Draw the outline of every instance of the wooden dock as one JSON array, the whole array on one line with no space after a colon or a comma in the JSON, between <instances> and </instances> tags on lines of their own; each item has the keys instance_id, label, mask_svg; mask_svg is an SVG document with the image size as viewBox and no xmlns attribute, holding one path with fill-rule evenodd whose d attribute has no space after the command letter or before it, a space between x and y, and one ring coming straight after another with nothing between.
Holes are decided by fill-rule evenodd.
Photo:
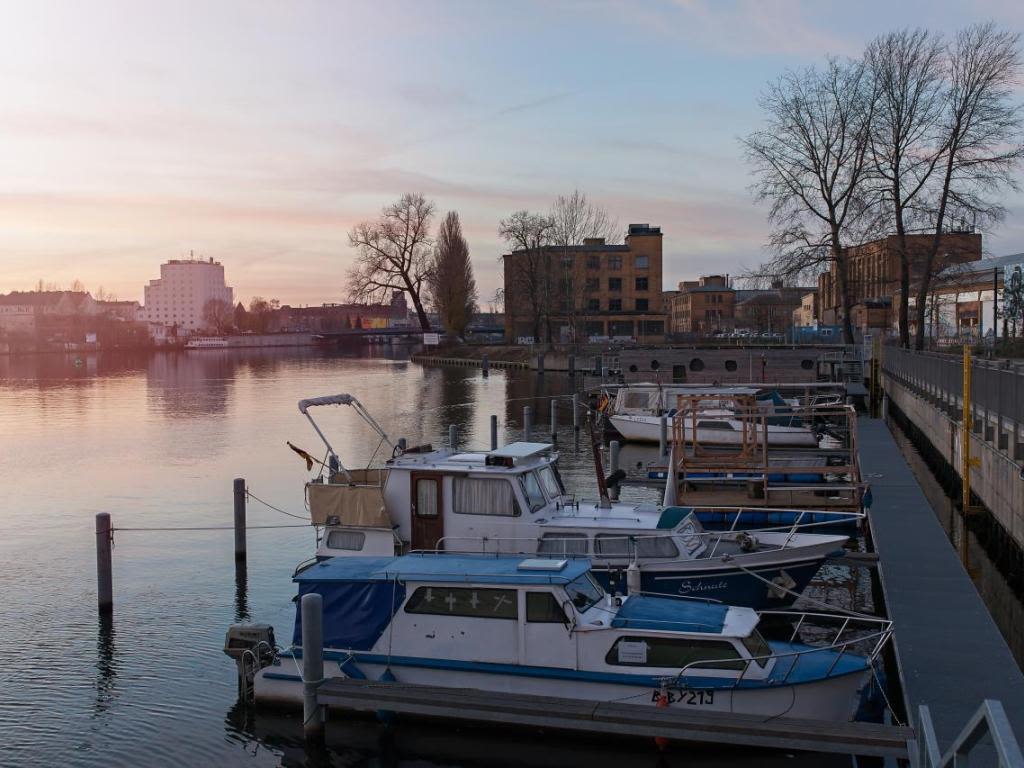
<instances>
[{"instance_id":1,"label":"wooden dock","mask_svg":"<svg viewBox=\"0 0 1024 768\"><path fill-rule=\"evenodd\" d=\"M840 723L707 712L633 704L597 702L566 698L499 693L477 690L334 678L319 685L318 701L330 707L367 712L384 710L400 714L490 724L572 732L647 738L663 737L672 740L850 755L907 757L907 742L915 737L912 729L868 723Z\"/></svg>"},{"instance_id":2,"label":"wooden dock","mask_svg":"<svg viewBox=\"0 0 1024 768\"><path fill-rule=\"evenodd\" d=\"M920 704L929 706L940 748L945 750L986 698L1001 701L1015 733L1024 735L1024 677L1008 646L974 586L884 421L863 418L859 429L863 478L871 485L873 500L869 518L888 614L894 625L894 645L902 690L911 722L915 724Z\"/></svg>"}]
</instances>

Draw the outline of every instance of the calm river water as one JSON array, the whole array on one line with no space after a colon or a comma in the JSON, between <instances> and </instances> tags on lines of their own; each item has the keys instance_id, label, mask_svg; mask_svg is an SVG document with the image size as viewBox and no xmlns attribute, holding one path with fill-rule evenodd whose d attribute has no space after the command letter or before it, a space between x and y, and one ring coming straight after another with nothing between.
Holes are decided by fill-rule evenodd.
<instances>
[{"instance_id":1,"label":"calm river water","mask_svg":"<svg viewBox=\"0 0 1024 768\"><path fill-rule=\"evenodd\" d=\"M95 606L95 512L111 512L116 528L231 526L232 478L244 476L256 497L302 517L305 464L286 446L287 439L318 454L322 447L295 405L302 397L347 392L356 395L392 436L438 442L454 422L469 445L486 446L492 412L509 438L519 436L521 408L533 398L538 422L547 425L547 397L569 391L566 377L517 372L425 368L382 352L350 357L313 351L200 350L191 352L73 357L0 358L0 478L0 637L7 660L0 688L0 765L147 766L197 765L636 766L837 765L841 761L686 746L659 757L654 744L571 740L437 725L402 724L387 733L370 720L332 719L326 751L306 753L298 717L252 715L236 707L235 666L221 652L225 627L243 618L269 622L287 639L293 619L292 568L313 552L314 537L308 526L248 531L248 576L236 582L232 531L119 531L114 538L115 609L112 623L99 622ZM378 446L372 432L347 408L317 413L343 459L355 466L370 460ZM836 604L871 610L870 581L865 570L830 565L815 584L813 593ZM591 454L573 446L570 410L564 407L559 432L563 474L571 490L594 496ZM287 525L301 522L252 501L247 512L249 525ZM627 488L626 498L656 492Z\"/></svg>"}]
</instances>

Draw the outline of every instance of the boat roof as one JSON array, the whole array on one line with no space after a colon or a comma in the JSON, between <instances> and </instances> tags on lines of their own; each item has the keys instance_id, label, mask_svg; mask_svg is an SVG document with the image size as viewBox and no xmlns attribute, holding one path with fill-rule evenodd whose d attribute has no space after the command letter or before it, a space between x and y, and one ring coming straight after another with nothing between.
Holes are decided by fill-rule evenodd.
<instances>
[{"instance_id":1,"label":"boat roof","mask_svg":"<svg viewBox=\"0 0 1024 768\"><path fill-rule=\"evenodd\" d=\"M427 554L411 554L399 557L339 557L327 559L313 565L296 575L295 582L405 581L425 581L437 583L478 583L512 585L567 584L590 570L590 561L585 559L526 558L521 556L480 555L431 553Z\"/></svg>"},{"instance_id":2,"label":"boat roof","mask_svg":"<svg viewBox=\"0 0 1024 768\"><path fill-rule=\"evenodd\" d=\"M640 505L631 508L624 505L616 505L608 509L601 509L596 502L582 502L578 510L574 508L563 508L563 512L553 515L546 521L541 522L542 530L562 528L570 529L577 528L625 529L631 531L655 529L661 516L660 510L655 505Z\"/></svg>"},{"instance_id":3,"label":"boat roof","mask_svg":"<svg viewBox=\"0 0 1024 768\"><path fill-rule=\"evenodd\" d=\"M745 637L751 633L759 620L757 613L751 608L734 607L712 601L663 598L644 595L637 595L626 599L611 622L612 628L714 634Z\"/></svg>"},{"instance_id":4,"label":"boat roof","mask_svg":"<svg viewBox=\"0 0 1024 768\"><path fill-rule=\"evenodd\" d=\"M553 445L549 443L521 442L514 442L493 451L474 451L454 452L446 448L428 451L403 453L387 462L388 468L428 468L438 470L465 472L469 470L503 473L517 473L550 463L558 457L552 451ZM500 463L487 463L490 457L512 460L513 467Z\"/></svg>"}]
</instances>

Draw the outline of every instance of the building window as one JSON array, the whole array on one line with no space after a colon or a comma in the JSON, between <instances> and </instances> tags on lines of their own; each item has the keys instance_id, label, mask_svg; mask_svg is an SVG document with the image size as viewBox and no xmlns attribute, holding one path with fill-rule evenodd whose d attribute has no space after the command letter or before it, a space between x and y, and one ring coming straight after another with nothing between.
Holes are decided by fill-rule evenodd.
<instances>
[{"instance_id":1,"label":"building window","mask_svg":"<svg viewBox=\"0 0 1024 768\"><path fill-rule=\"evenodd\" d=\"M561 258L561 266L564 268L572 268L574 261L574 257L571 255L563 255Z\"/></svg>"},{"instance_id":2,"label":"building window","mask_svg":"<svg viewBox=\"0 0 1024 768\"><path fill-rule=\"evenodd\" d=\"M585 287L586 292L595 292L600 290L600 278L586 278Z\"/></svg>"},{"instance_id":3,"label":"building window","mask_svg":"<svg viewBox=\"0 0 1024 768\"><path fill-rule=\"evenodd\" d=\"M622 292L622 278L609 278L608 283L608 290L611 292Z\"/></svg>"},{"instance_id":4,"label":"building window","mask_svg":"<svg viewBox=\"0 0 1024 768\"><path fill-rule=\"evenodd\" d=\"M587 256L586 265L588 269L600 269L600 256L596 254L592 254Z\"/></svg>"},{"instance_id":5,"label":"building window","mask_svg":"<svg viewBox=\"0 0 1024 768\"><path fill-rule=\"evenodd\" d=\"M610 299L608 306L609 311L616 312L622 311L622 299Z\"/></svg>"},{"instance_id":6,"label":"building window","mask_svg":"<svg viewBox=\"0 0 1024 768\"><path fill-rule=\"evenodd\" d=\"M649 303L648 299L635 299L635 307L636 311L641 312L647 312Z\"/></svg>"},{"instance_id":7,"label":"building window","mask_svg":"<svg viewBox=\"0 0 1024 768\"><path fill-rule=\"evenodd\" d=\"M618 270L622 268L622 259L621 255L609 255L608 260L608 269L613 270Z\"/></svg>"},{"instance_id":8,"label":"building window","mask_svg":"<svg viewBox=\"0 0 1024 768\"><path fill-rule=\"evenodd\" d=\"M636 277L635 280L635 289L638 291L647 291L648 289L649 281L648 277Z\"/></svg>"},{"instance_id":9,"label":"building window","mask_svg":"<svg viewBox=\"0 0 1024 768\"><path fill-rule=\"evenodd\" d=\"M647 269L649 266L649 257L645 255L637 255L634 260L634 267L638 269Z\"/></svg>"},{"instance_id":10,"label":"building window","mask_svg":"<svg viewBox=\"0 0 1024 768\"><path fill-rule=\"evenodd\" d=\"M512 589L453 588L445 586L424 586L417 589L408 600L405 606L406 613L444 615L482 618L517 619L517 600L516 591Z\"/></svg>"},{"instance_id":11,"label":"building window","mask_svg":"<svg viewBox=\"0 0 1024 768\"><path fill-rule=\"evenodd\" d=\"M587 311L592 312L600 312L600 299L588 299L587 304Z\"/></svg>"}]
</instances>

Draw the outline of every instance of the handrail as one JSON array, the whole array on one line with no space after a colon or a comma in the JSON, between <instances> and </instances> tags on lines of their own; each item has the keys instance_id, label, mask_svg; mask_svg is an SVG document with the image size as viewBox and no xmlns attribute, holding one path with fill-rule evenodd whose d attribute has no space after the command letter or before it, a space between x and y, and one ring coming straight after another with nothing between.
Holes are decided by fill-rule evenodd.
<instances>
[{"instance_id":1,"label":"handrail","mask_svg":"<svg viewBox=\"0 0 1024 768\"><path fill-rule=\"evenodd\" d=\"M945 753L940 755L938 744L928 705L919 705L916 742L908 742L912 768L948 768L967 764L968 758L975 747L988 735L997 758L999 768L1024 768L1024 757L1003 706L999 700L985 699L968 721Z\"/></svg>"}]
</instances>

